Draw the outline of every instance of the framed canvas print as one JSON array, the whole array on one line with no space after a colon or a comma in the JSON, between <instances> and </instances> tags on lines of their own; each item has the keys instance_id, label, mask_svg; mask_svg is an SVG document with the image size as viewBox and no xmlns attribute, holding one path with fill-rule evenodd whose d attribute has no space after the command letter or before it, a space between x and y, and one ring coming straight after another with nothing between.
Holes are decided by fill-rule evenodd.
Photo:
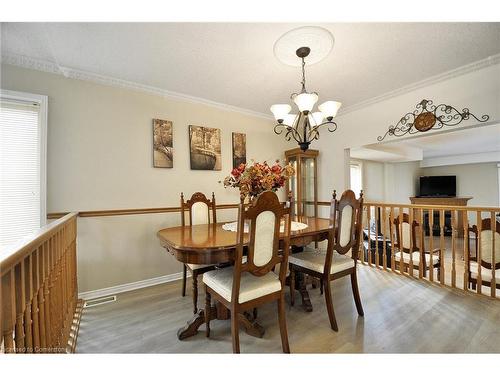
<instances>
[{"instance_id":1,"label":"framed canvas print","mask_svg":"<svg viewBox=\"0 0 500 375\"><path fill-rule=\"evenodd\" d=\"M221 170L221 133L220 129L190 125L189 128L190 150L190 164L192 170Z\"/></svg>"},{"instance_id":2,"label":"framed canvas print","mask_svg":"<svg viewBox=\"0 0 500 375\"><path fill-rule=\"evenodd\" d=\"M246 134L242 133L236 133L232 132L232 152L233 168L237 168L241 164L246 164Z\"/></svg>"},{"instance_id":3,"label":"framed canvas print","mask_svg":"<svg viewBox=\"0 0 500 375\"><path fill-rule=\"evenodd\" d=\"M153 119L153 166L159 168L173 168L173 124L171 121L158 119Z\"/></svg>"}]
</instances>

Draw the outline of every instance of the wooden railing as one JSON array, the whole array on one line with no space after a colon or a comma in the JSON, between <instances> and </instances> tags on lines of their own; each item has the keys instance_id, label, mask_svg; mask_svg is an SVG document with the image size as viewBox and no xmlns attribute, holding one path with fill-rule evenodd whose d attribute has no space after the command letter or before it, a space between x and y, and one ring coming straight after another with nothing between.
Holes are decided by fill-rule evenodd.
<instances>
[{"instance_id":1,"label":"wooden railing","mask_svg":"<svg viewBox=\"0 0 500 375\"><path fill-rule=\"evenodd\" d=\"M74 352L81 311L81 303L78 299L76 246L77 226L77 213L70 213L49 224L27 239L0 262L1 283L0 288L0 330L2 337L2 350L6 353L59 353Z\"/></svg>"},{"instance_id":2,"label":"wooden railing","mask_svg":"<svg viewBox=\"0 0 500 375\"><path fill-rule=\"evenodd\" d=\"M494 232L500 211L500 207L482 207L392 204L385 203L365 202L363 216L363 240L360 245L358 258L363 264L386 271L400 274L468 292L487 295L497 299L500 282L491 281L500 278L500 259L495 259L498 255L495 250L495 235L491 235L486 242L481 240L482 226L483 219L489 219ZM412 250L401 256L399 247L404 247ZM403 240L403 225L409 235ZM478 260L487 267L476 267ZM405 217L412 226L403 224ZM475 266L474 270L469 269L471 265ZM488 253L487 259L483 256Z\"/></svg>"}]
</instances>

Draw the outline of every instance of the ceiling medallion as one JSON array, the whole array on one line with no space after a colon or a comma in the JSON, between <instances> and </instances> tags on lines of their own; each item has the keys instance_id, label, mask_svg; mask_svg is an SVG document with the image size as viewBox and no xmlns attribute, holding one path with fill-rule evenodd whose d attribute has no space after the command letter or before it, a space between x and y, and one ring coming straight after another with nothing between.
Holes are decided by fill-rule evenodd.
<instances>
[{"instance_id":1,"label":"ceiling medallion","mask_svg":"<svg viewBox=\"0 0 500 375\"><path fill-rule=\"evenodd\" d=\"M463 121L468 120L472 117L479 122L485 122L489 120L489 115L482 115L480 119L470 112L468 108L464 108L461 112L452 106L445 104L434 105L432 100L423 99L420 103L417 104L414 111L408 113L402 117L396 125L391 125L386 133L382 136L377 137L378 142L384 140L387 135L391 136L400 137L406 134L414 134L420 132L425 132L433 129L435 130L440 129L444 126L455 126L459 124Z\"/></svg>"},{"instance_id":2,"label":"ceiling medallion","mask_svg":"<svg viewBox=\"0 0 500 375\"><path fill-rule=\"evenodd\" d=\"M290 114L291 106L287 104L275 104L269 107L277 122L274 128L274 132L279 135L284 133L287 141L294 139L302 151L308 150L311 141L319 139L319 127L329 125L328 131L333 132L337 129L337 124L333 121L342 103L335 101L327 101L318 106L318 112L312 112L319 97L316 92L310 92L306 90L305 67L307 57L308 63L310 55L314 57L314 63L324 59L330 52L333 46L333 36L326 29L311 27L306 27L293 30L285 34L276 42L274 51L279 60L289 65L298 65L289 61L289 47L294 48L295 60L302 69L301 92L293 93L290 97L298 108L298 114ZM311 45L324 46L317 54L313 52Z\"/></svg>"}]
</instances>

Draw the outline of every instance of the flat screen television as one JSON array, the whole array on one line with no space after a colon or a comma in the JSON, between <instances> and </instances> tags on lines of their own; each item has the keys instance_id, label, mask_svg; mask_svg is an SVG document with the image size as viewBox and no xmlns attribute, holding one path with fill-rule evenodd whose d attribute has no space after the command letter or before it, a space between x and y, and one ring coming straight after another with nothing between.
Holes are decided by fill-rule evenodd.
<instances>
[{"instance_id":1,"label":"flat screen television","mask_svg":"<svg viewBox=\"0 0 500 375\"><path fill-rule=\"evenodd\" d=\"M421 176L420 180L419 197L452 197L456 196L456 176Z\"/></svg>"}]
</instances>

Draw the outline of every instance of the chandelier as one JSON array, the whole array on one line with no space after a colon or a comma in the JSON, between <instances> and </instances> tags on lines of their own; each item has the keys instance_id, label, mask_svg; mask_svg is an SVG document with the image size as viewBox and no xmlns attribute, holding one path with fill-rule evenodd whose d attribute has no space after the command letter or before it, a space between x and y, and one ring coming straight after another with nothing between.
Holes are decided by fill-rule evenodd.
<instances>
[{"instance_id":1,"label":"chandelier","mask_svg":"<svg viewBox=\"0 0 500 375\"><path fill-rule=\"evenodd\" d=\"M288 104L275 104L269 107L277 122L274 128L274 132L279 135L283 134L288 142L293 138L298 144L302 151L306 151L313 140L319 139L319 128L328 124L328 132L334 132L337 128L337 124L333 121L342 103L335 101L327 101L317 106L319 111L312 112L319 98L317 92L309 92L306 90L305 67L305 58L310 55L311 49L308 47L301 47L296 50L296 56L301 59L302 73L301 89L300 93L293 93L290 97L298 108L298 114L290 114L292 107Z\"/></svg>"}]
</instances>

